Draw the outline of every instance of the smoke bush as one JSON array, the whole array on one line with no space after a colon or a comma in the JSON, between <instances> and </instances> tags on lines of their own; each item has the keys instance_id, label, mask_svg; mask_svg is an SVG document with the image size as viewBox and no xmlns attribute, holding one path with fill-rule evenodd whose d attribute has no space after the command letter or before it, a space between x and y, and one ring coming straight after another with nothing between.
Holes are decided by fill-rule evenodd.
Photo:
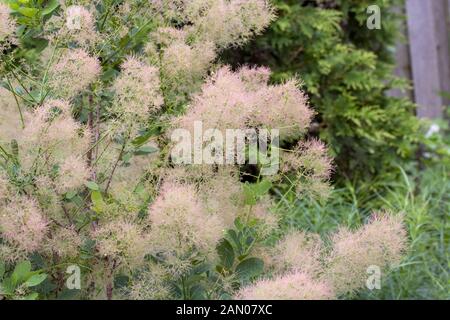
<instances>
[{"instance_id":1,"label":"smoke bush","mask_svg":"<svg viewBox=\"0 0 450 320\"><path fill-rule=\"evenodd\" d=\"M18 63L18 50L5 46L5 42L14 43L18 12L11 16L6 6L1 5L0 56L5 71L1 74L0 106L0 259L10 266L34 254L53 270L49 279L57 289L42 298L55 298L63 291L65 270L60 267L70 263L85 266L82 271L80 298L213 298L234 297L246 299L278 298L295 299L329 299L362 288L365 266L372 264L387 267L401 258L406 242L400 219L382 214L358 231L339 230L331 239L331 246L326 246L319 236L296 231L286 236L274 247L267 244L279 233L277 206L288 198L325 197L328 192L332 161L324 144L306 137L313 113L297 81L290 80L278 85L269 84L270 70L263 67L233 69L217 64L216 55L225 48L240 45L263 30L275 16L267 0L155 0L151 1L129 0L116 7L110 2L65 1L38 25L29 24L26 28L34 28L34 39L21 39L20 50L30 50L28 42L40 40L47 44L35 61ZM185 129L191 133L195 121L201 121L205 129L280 130L280 171L272 176L262 176L263 163L226 164L175 164L170 153L173 143L168 138L175 129ZM119 276L128 279L126 288L114 289L114 279Z\"/></svg>"}]
</instances>

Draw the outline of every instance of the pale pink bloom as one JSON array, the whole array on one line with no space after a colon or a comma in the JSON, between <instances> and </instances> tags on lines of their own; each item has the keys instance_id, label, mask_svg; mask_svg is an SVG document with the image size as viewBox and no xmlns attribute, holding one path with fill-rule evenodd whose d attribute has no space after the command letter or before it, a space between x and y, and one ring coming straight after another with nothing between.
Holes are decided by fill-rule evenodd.
<instances>
[{"instance_id":1,"label":"pale pink bloom","mask_svg":"<svg viewBox=\"0 0 450 320\"><path fill-rule=\"evenodd\" d=\"M157 264L149 265L149 270L144 270L146 271L140 273L136 280L134 279L127 293L130 299L135 300L166 300L171 298L171 287L163 280L168 277L168 273L166 269L162 266Z\"/></svg>"},{"instance_id":2,"label":"pale pink bloom","mask_svg":"<svg viewBox=\"0 0 450 320\"><path fill-rule=\"evenodd\" d=\"M17 26L16 22L10 14L10 10L7 4L0 3L0 49L5 48L8 44L4 42L16 43L17 41L15 34Z\"/></svg>"},{"instance_id":3,"label":"pale pink bloom","mask_svg":"<svg viewBox=\"0 0 450 320\"><path fill-rule=\"evenodd\" d=\"M87 52L82 49L68 49L62 53L60 60L56 64L52 65L49 71L49 79L48 83L53 95L59 97L67 99L73 98L82 91L87 89L97 78L100 74L101 70L100 64L97 58L90 56Z\"/></svg>"},{"instance_id":4,"label":"pale pink bloom","mask_svg":"<svg viewBox=\"0 0 450 320\"><path fill-rule=\"evenodd\" d=\"M195 96L186 114L178 119L178 125L183 128L192 129L195 121L202 121L204 128L220 130L246 128L252 113L255 107L256 99L255 95L246 91L245 86L239 76L231 71L229 67L223 67L216 72L202 87L202 92Z\"/></svg>"},{"instance_id":5,"label":"pale pink bloom","mask_svg":"<svg viewBox=\"0 0 450 320\"><path fill-rule=\"evenodd\" d=\"M87 165L85 160L78 156L71 155L65 159L60 166L56 183L56 190L61 194L78 189L86 183L90 176L90 171Z\"/></svg>"},{"instance_id":6,"label":"pale pink bloom","mask_svg":"<svg viewBox=\"0 0 450 320\"><path fill-rule=\"evenodd\" d=\"M1 170L0 173L0 204L2 200L7 199L10 194L9 185L9 180L5 173L4 174Z\"/></svg>"},{"instance_id":7,"label":"pale pink bloom","mask_svg":"<svg viewBox=\"0 0 450 320\"><path fill-rule=\"evenodd\" d=\"M111 221L101 225L101 226L92 232L93 239L96 239L96 247L100 256L106 258L112 259L119 263L135 268L141 266L144 262L145 255L150 252L148 235L143 231L142 227L135 223L119 220L117 221Z\"/></svg>"},{"instance_id":8,"label":"pale pink bloom","mask_svg":"<svg viewBox=\"0 0 450 320\"><path fill-rule=\"evenodd\" d=\"M366 270L371 266L377 266L382 270L399 262L403 255L406 245L406 231L402 221L402 217L393 215L388 213L375 213L370 222L358 230L353 232L343 228L341 229L332 237L333 249L326 260L327 271L324 276L333 286L338 294L350 292L354 291L364 286L368 275Z\"/></svg>"},{"instance_id":9,"label":"pale pink bloom","mask_svg":"<svg viewBox=\"0 0 450 320\"><path fill-rule=\"evenodd\" d=\"M9 143L14 139L17 140L20 135L22 131L22 125L20 115L18 111L14 96L11 92L4 88L0 86L0 142L3 146Z\"/></svg>"},{"instance_id":10,"label":"pale pink bloom","mask_svg":"<svg viewBox=\"0 0 450 320\"><path fill-rule=\"evenodd\" d=\"M64 228L65 227L60 227L51 233L51 237L48 238L44 246L47 251L51 254L55 253L61 258L73 258L78 256L80 248L82 244L82 238L77 232L74 227L70 227Z\"/></svg>"},{"instance_id":11,"label":"pale pink bloom","mask_svg":"<svg viewBox=\"0 0 450 320\"><path fill-rule=\"evenodd\" d=\"M167 22L176 21L184 22L188 26L184 28L194 40L200 42L211 41L219 48L225 48L234 45L241 45L251 38L252 36L260 33L267 27L274 17L273 9L267 0L152 0L150 3L156 14L164 17Z\"/></svg>"},{"instance_id":12,"label":"pale pink bloom","mask_svg":"<svg viewBox=\"0 0 450 320\"><path fill-rule=\"evenodd\" d=\"M323 269L321 258L324 251L323 245L319 235L313 234L309 234L299 231L293 231L284 236L277 244L273 250L271 263L277 272L294 271L300 271L309 274L313 276L319 274Z\"/></svg>"},{"instance_id":13,"label":"pale pink bloom","mask_svg":"<svg viewBox=\"0 0 450 320\"><path fill-rule=\"evenodd\" d=\"M157 44L163 47L167 47L171 45L171 44L175 42L184 43L186 39L186 31L182 29L179 29L171 27L161 27L151 34L152 40Z\"/></svg>"},{"instance_id":14,"label":"pale pink bloom","mask_svg":"<svg viewBox=\"0 0 450 320\"><path fill-rule=\"evenodd\" d=\"M251 120L251 124L258 127L273 128L280 130L281 139L286 140L298 138L307 131L314 113L309 107L306 95L299 88L299 83L293 79L285 83L273 86L263 86L255 93L258 98L258 102L255 108L253 116Z\"/></svg>"},{"instance_id":15,"label":"pale pink bloom","mask_svg":"<svg viewBox=\"0 0 450 320\"><path fill-rule=\"evenodd\" d=\"M274 17L272 9L267 0L232 0L230 1L221 0L209 1L208 5L202 7L198 5L199 1L190 2L197 6L191 6L186 10L190 10L190 19L193 24L190 33L200 41L211 41L216 44L219 48L224 48L234 45L236 46L244 43L253 36L260 33L267 27ZM199 12L199 14L194 13Z\"/></svg>"},{"instance_id":16,"label":"pale pink bloom","mask_svg":"<svg viewBox=\"0 0 450 320\"><path fill-rule=\"evenodd\" d=\"M332 163L332 159L327 155L328 151L324 143L316 139L313 139L305 141L300 141L291 152L286 152L283 156L283 171L287 172L292 170L297 171L302 170L307 170L309 175L319 179L327 179L329 178L333 168Z\"/></svg>"},{"instance_id":17,"label":"pale pink bloom","mask_svg":"<svg viewBox=\"0 0 450 320\"><path fill-rule=\"evenodd\" d=\"M305 141L301 141L290 151L284 152L281 158L281 171L284 173L294 173L296 177L296 190L297 194L302 195L306 194L316 198L326 199L331 190L329 183L329 179L333 169L332 158L328 156L327 148L322 142L316 139L313 139Z\"/></svg>"},{"instance_id":18,"label":"pale pink bloom","mask_svg":"<svg viewBox=\"0 0 450 320\"><path fill-rule=\"evenodd\" d=\"M323 300L336 299L332 288L328 284L313 279L305 273L299 272L294 272L268 280L261 280L252 285L245 287L239 291L235 298L239 300Z\"/></svg>"},{"instance_id":19,"label":"pale pink bloom","mask_svg":"<svg viewBox=\"0 0 450 320\"><path fill-rule=\"evenodd\" d=\"M24 196L18 196L10 199L8 204L0 207L0 235L9 242L25 251L30 253L35 251L40 248L45 237L48 228L46 219L44 217L38 204L34 199Z\"/></svg>"},{"instance_id":20,"label":"pale pink bloom","mask_svg":"<svg viewBox=\"0 0 450 320\"><path fill-rule=\"evenodd\" d=\"M256 90L263 86L267 85L269 81L271 74L271 70L268 68L263 66L261 67L256 67L252 68L252 67L245 66L238 70L240 79L244 82L248 90Z\"/></svg>"},{"instance_id":21,"label":"pale pink bloom","mask_svg":"<svg viewBox=\"0 0 450 320\"><path fill-rule=\"evenodd\" d=\"M133 56L129 56L123 63L121 67L121 73L114 83L113 88L116 94L114 103L113 110L126 124L135 123L142 123L146 121L151 114L157 112L163 104L163 98L160 89L159 71L157 67L148 65L137 58Z\"/></svg>"},{"instance_id":22,"label":"pale pink bloom","mask_svg":"<svg viewBox=\"0 0 450 320\"><path fill-rule=\"evenodd\" d=\"M92 14L89 10L82 6L76 5L72 5L67 8L65 14L66 19L64 28L60 36L66 40L71 40L76 42L80 45L84 47L92 46L99 40L99 36L96 31L95 24L95 20Z\"/></svg>"},{"instance_id":23,"label":"pale pink bloom","mask_svg":"<svg viewBox=\"0 0 450 320\"><path fill-rule=\"evenodd\" d=\"M189 185L179 185L171 183L167 183L162 186L161 192L149 209L149 215L148 219L152 229L152 243L156 252L161 252L169 256L174 253L177 258L183 258L192 254L197 253L208 256L214 253L216 245L222 237L224 232L225 227L219 217L208 214L199 199L196 191L194 187Z\"/></svg>"},{"instance_id":24,"label":"pale pink bloom","mask_svg":"<svg viewBox=\"0 0 450 320\"><path fill-rule=\"evenodd\" d=\"M32 150L36 150L41 148L41 151L46 151L60 158L65 158L76 153L82 154L85 152L90 139L88 130L72 118L71 113L71 106L66 100L49 100L31 113L26 114L27 125L23 132L22 139L25 144Z\"/></svg>"},{"instance_id":25,"label":"pale pink bloom","mask_svg":"<svg viewBox=\"0 0 450 320\"><path fill-rule=\"evenodd\" d=\"M3 261L7 263L17 263L17 262L26 260L28 257L28 252L25 251L18 247L8 243L5 242L0 244L0 261Z\"/></svg>"},{"instance_id":26,"label":"pale pink bloom","mask_svg":"<svg viewBox=\"0 0 450 320\"><path fill-rule=\"evenodd\" d=\"M24 169L29 169L33 166L37 166L42 172L47 170L49 174L53 171L53 166L60 166L68 157L81 157L85 154L89 147L90 141L90 132L87 128L73 119L71 113L71 106L67 101L61 100L49 100L32 112L25 114L26 122L26 126L20 138L20 145L23 149L21 153L21 162ZM64 189L66 187L60 186Z\"/></svg>"},{"instance_id":27,"label":"pale pink bloom","mask_svg":"<svg viewBox=\"0 0 450 320\"><path fill-rule=\"evenodd\" d=\"M175 41L164 50L161 61L163 79L165 87L169 90L174 102L182 103L193 93L198 92L208 71L211 66L213 61L216 57L216 53L214 45L209 42L196 44L192 46L186 44L180 41Z\"/></svg>"},{"instance_id":28,"label":"pale pink bloom","mask_svg":"<svg viewBox=\"0 0 450 320\"><path fill-rule=\"evenodd\" d=\"M307 100L303 92L297 87L297 83L293 81L278 86L272 86L262 82L268 79L268 69L244 69L235 73L231 71L229 67L221 67L208 81L202 88L202 92L195 96L187 113L175 121L174 125L180 127L188 129L193 128L194 121L203 121L203 128L223 130L230 129L240 129L259 128L276 129L280 130L281 140L287 140L300 137L307 130L314 112L308 107Z\"/></svg>"},{"instance_id":29,"label":"pale pink bloom","mask_svg":"<svg viewBox=\"0 0 450 320\"><path fill-rule=\"evenodd\" d=\"M232 228L234 221L242 212L242 206L243 200L241 183L239 181L238 177L226 174L217 173L215 177L202 182L199 186L199 194L207 211L211 214L220 217L228 228Z\"/></svg>"},{"instance_id":30,"label":"pale pink bloom","mask_svg":"<svg viewBox=\"0 0 450 320\"><path fill-rule=\"evenodd\" d=\"M258 200L257 204L253 206L251 212L249 213L249 217L255 218L258 222L257 229L258 227L258 232L263 238L271 234L275 230L279 227L279 218L271 211L272 203L270 196L266 195L266 196Z\"/></svg>"}]
</instances>

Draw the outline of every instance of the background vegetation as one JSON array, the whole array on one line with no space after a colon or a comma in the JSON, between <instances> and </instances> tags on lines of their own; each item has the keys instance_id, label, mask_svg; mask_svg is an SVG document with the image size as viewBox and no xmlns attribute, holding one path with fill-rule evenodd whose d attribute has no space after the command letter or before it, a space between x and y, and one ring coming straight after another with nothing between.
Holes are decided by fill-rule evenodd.
<instances>
[{"instance_id":1,"label":"background vegetation","mask_svg":"<svg viewBox=\"0 0 450 320\"><path fill-rule=\"evenodd\" d=\"M134 140L126 142L120 135L111 138L119 157L116 163L112 160L105 166L130 168L135 157L153 155L157 149L146 143L156 137L164 143L162 132L167 129L167 118L184 113L193 93L199 92L204 79L216 72L221 63L230 63L236 71L240 65L269 66L273 71L270 83L281 84L293 77L299 78L316 114L308 133L309 138L318 137L327 143L335 162L332 180L333 188L326 201L305 195L298 198L284 181L274 183L257 179L244 187L246 208L269 195L278 201L274 212L280 219L280 228L261 241L264 245L275 243L293 230L305 230L325 237L343 226L355 229L367 222L373 211L386 210L404 213L410 247L406 257L396 269L382 278L382 289L344 292L343 297L357 299L450 299L449 265L450 211L450 136L444 119L439 132L427 134L430 123L418 120L414 113L415 106L411 101L387 95L392 88L407 88L410 84L393 76L393 49L400 38L397 29L401 17L392 10L401 0L272 0L278 16L266 31L242 47L217 46L211 57L205 57L206 51L195 47L195 35L183 40L193 61L200 61L199 65L192 65L183 60L188 69L167 67L163 59L164 47L174 40L161 33L155 46L146 46L150 34L167 25L182 28L191 25L179 17L166 17L161 21L148 13L141 14L144 1L134 1L134 15L123 8L121 0L104 0L95 6L96 22L95 28L107 36L101 46L89 47L88 51L98 57L102 70L98 80L90 84L89 89L74 97L74 116L79 123L90 125L94 116L105 121L121 117L108 111L115 97L109 88L121 74L121 66L129 55L144 54L149 65L156 65L162 69L161 86L165 109L149 121L145 119ZM165 291L165 281L145 275L163 271L142 269L135 273L111 272L102 283L119 297L204 299L209 298L232 298L232 292L263 273L263 259L256 258L260 243L256 244L258 225L237 219L216 248L220 263L212 265L195 261L189 270L170 283L171 293ZM15 87L5 78L1 85L10 90L30 110L41 105L47 97L47 73L40 64L42 55L49 59L48 49L54 45L46 36L44 27L53 15L62 14L58 1L11 1L4 1L15 9L14 16L19 26L16 34L20 41L1 48L2 58L0 73L9 75ZM89 238L77 250L77 257L59 265L59 259L47 260L39 254L30 254L24 262L0 262L0 281L2 285L2 296L8 299L61 299L112 296L105 288L89 288L89 293L63 289L66 263L75 262L85 267L82 272L90 273L90 265L105 264L108 271L110 261L96 257L95 239ZM142 221L157 192L149 187L159 184L156 171L150 171L135 179L145 177L147 184L139 180L131 195L109 192L109 175L100 173L78 192L64 194L63 202L77 213L87 212L75 222L79 226L105 222L109 217L101 216L105 211L133 213L136 221ZM374 3L382 8L382 30L368 30L365 26L367 17L366 8ZM17 141L0 141L7 144L7 153L18 157ZM8 170L17 176L20 170L17 163L8 161ZM158 256L152 256L151 264L163 265ZM89 1L66 1L68 5L81 2L88 5ZM240 46L246 42L241 39L233 40ZM37 86L30 79L43 79ZM63 46L76 48L71 41ZM116 14L112 7L124 11ZM126 24L127 29L117 33ZM26 182L17 180L18 186ZM161 163L165 155L162 149ZM101 107L93 109L94 103Z\"/></svg>"},{"instance_id":2,"label":"background vegetation","mask_svg":"<svg viewBox=\"0 0 450 320\"><path fill-rule=\"evenodd\" d=\"M403 17L394 8L404 3L400 0L358 1L352 0L306 1L274 0L278 16L267 32L253 40L243 48L229 50L223 56L224 60L233 64L268 65L275 71L271 81L279 83L292 76L298 76L311 99L311 105L317 113L316 122L309 134L327 141L335 156L336 168L334 179L336 188L327 204L298 202L289 206L286 226L298 225L319 232L334 228L340 223L356 226L373 208L392 208L406 213L412 246L409 257L395 274L387 279L382 291L363 294L359 298L420 299L446 299L450 298L449 265L449 169L448 118L440 122L441 132L425 136L431 122L418 120L415 116L413 103L407 99L389 96L388 91L394 88L407 89L411 84L392 75L395 64L394 50L397 43L405 40L399 32ZM377 4L382 11L382 29L370 31L366 26L367 6Z\"/></svg>"}]
</instances>

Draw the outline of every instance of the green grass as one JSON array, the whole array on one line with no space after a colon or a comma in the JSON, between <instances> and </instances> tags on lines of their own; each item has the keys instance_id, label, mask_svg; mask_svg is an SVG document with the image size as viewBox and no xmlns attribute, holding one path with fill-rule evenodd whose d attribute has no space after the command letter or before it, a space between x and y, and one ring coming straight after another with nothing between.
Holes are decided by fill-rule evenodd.
<instances>
[{"instance_id":1,"label":"green grass","mask_svg":"<svg viewBox=\"0 0 450 320\"><path fill-rule=\"evenodd\" d=\"M388 209L404 212L409 233L410 241L410 250L407 257L400 266L385 279L382 290L363 294L361 297L381 299L450 299L449 269L450 255L449 247L450 233L450 187L449 170L443 167L426 169L421 175L415 177L415 181L405 176L404 185L398 189L389 187L387 196L380 198Z\"/></svg>"},{"instance_id":2,"label":"green grass","mask_svg":"<svg viewBox=\"0 0 450 320\"><path fill-rule=\"evenodd\" d=\"M323 204L313 201L298 201L295 205L287 204L282 215L282 232L292 228L299 228L324 235L334 230L340 225L345 225L352 228L361 225L373 210L380 210L385 209L404 214L409 236L410 248L401 264L382 278L382 290L364 290L355 298L362 299L450 299L449 265L450 259L449 247L450 229L450 168L435 167L427 169L419 174L407 176L403 169L398 168L402 173L403 179L398 182L387 184L381 184L372 192L374 184L360 187L356 190L349 184L344 188L334 190L327 203Z\"/></svg>"}]
</instances>

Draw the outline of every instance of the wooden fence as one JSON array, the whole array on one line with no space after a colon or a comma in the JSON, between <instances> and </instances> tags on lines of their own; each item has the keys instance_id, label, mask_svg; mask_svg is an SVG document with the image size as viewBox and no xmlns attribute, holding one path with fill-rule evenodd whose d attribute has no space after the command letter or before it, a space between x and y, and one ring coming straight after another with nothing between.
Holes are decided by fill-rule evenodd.
<instances>
[{"instance_id":1,"label":"wooden fence","mask_svg":"<svg viewBox=\"0 0 450 320\"><path fill-rule=\"evenodd\" d=\"M441 118L444 113L444 106L450 104L450 45L449 41L450 35L450 0L406 0L404 8L397 8L406 15L406 20L402 30L408 42L398 44L396 52L397 58L397 75L411 79L413 86L413 92L401 93L397 91L392 92L393 95L409 95L418 105L417 116L431 118Z\"/></svg>"}]
</instances>

